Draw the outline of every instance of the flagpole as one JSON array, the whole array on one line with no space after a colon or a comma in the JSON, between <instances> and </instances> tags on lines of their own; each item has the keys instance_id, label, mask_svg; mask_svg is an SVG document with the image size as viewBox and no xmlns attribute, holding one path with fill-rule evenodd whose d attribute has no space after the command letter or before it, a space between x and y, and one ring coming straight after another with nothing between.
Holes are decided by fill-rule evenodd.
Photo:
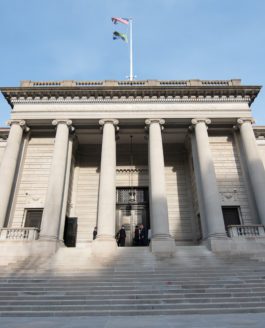
<instances>
[{"instance_id":1,"label":"flagpole","mask_svg":"<svg viewBox=\"0 0 265 328\"><path fill-rule=\"evenodd\" d=\"M129 80L132 81L133 81L134 77L133 72L133 48L132 31L132 18L129 18L129 22L130 34L130 73Z\"/></svg>"}]
</instances>

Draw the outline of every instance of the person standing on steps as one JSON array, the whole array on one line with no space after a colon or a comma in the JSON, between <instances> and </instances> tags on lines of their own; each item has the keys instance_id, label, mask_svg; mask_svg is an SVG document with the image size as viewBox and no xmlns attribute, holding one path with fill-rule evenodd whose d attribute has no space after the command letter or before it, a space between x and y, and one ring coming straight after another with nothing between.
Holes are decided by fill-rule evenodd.
<instances>
[{"instance_id":1,"label":"person standing on steps","mask_svg":"<svg viewBox=\"0 0 265 328\"><path fill-rule=\"evenodd\" d=\"M140 235L139 233L140 241L140 246L147 246L147 232L143 224L141 224L140 227Z\"/></svg>"},{"instance_id":2,"label":"person standing on steps","mask_svg":"<svg viewBox=\"0 0 265 328\"><path fill-rule=\"evenodd\" d=\"M139 228L137 224L135 227L134 237L133 244L135 246L139 246Z\"/></svg>"},{"instance_id":3,"label":"person standing on steps","mask_svg":"<svg viewBox=\"0 0 265 328\"><path fill-rule=\"evenodd\" d=\"M126 234L125 227L124 228L123 224L121 228L116 235L117 242L119 247L124 247L125 245Z\"/></svg>"},{"instance_id":4,"label":"person standing on steps","mask_svg":"<svg viewBox=\"0 0 265 328\"><path fill-rule=\"evenodd\" d=\"M97 227L96 225L93 231L93 240L95 240L97 236Z\"/></svg>"}]
</instances>

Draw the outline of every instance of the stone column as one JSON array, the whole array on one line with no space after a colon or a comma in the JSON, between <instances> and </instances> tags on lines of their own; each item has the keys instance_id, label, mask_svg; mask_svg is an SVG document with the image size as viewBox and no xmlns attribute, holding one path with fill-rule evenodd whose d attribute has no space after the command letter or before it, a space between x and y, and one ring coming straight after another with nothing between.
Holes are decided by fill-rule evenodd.
<instances>
[{"instance_id":1,"label":"stone column","mask_svg":"<svg viewBox=\"0 0 265 328\"><path fill-rule=\"evenodd\" d=\"M265 172L263 164L260 155L258 151L256 140L252 127L253 119L238 119L238 124L240 131L241 138L246 158L247 167L250 180L259 217L261 224L265 225Z\"/></svg>"},{"instance_id":2,"label":"stone column","mask_svg":"<svg viewBox=\"0 0 265 328\"><path fill-rule=\"evenodd\" d=\"M206 124L210 124L212 122L208 119L193 119L192 122L195 132L196 143L200 176L202 196L207 230L207 238L216 238L220 237L222 238L226 237L223 215L222 212L220 199L215 172L214 165L211 153Z\"/></svg>"},{"instance_id":3,"label":"stone column","mask_svg":"<svg viewBox=\"0 0 265 328\"><path fill-rule=\"evenodd\" d=\"M52 161L47 192L45 201L40 234L40 240L54 241L58 241L59 235L59 230L63 199L65 179L67 163L67 158L69 138L69 128L71 127L72 121L68 120L55 120L51 123L57 127Z\"/></svg>"},{"instance_id":4,"label":"stone column","mask_svg":"<svg viewBox=\"0 0 265 328\"><path fill-rule=\"evenodd\" d=\"M152 252L157 253L175 253L175 243L169 232L168 209L166 192L165 179L164 160L162 139L161 130L161 125L166 122L162 119L148 119L144 122L149 126L149 145L148 149L149 167L149 189L150 205L151 227L152 234L151 247Z\"/></svg>"},{"instance_id":5,"label":"stone column","mask_svg":"<svg viewBox=\"0 0 265 328\"><path fill-rule=\"evenodd\" d=\"M23 120L15 120L7 122L11 125L6 147L1 165L0 172L0 229L4 225L9 205L12 189L14 184L14 180L17 167L20 149L23 135L23 131L29 128L26 128L26 122Z\"/></svg>"},{"instance_id":6,"label":"stone column","mask_svg":"<svg viewBox=\"0 0 265 328\"><path fill-rule=\"evenodd\" d=\"M115 135L116 125L118 124L118 120L112 119L99 120L99 124L103 126L102 150L101 153L100 178L98 208L98 221L97 225L98 229L98 234L96 239L93 243L93 250L99 255L105 255L114 251L117 247L115 236L116 205L116 141Z\"/></svg>"},{"instance_id":7,"label":"stone column","mask_svg":"<svg viewBox=\"0 0 265 328\"><path fill-rule=\"evenodd\" d=\"M66 217L67 205L69 188L70 180L71 168L72 162L73 142L74 136L72 135L74 134L70 135L68 147L67 162L66 172L64 188L63 199L62 209L61 213L60 224L60 228L59 239L63 244L64 237L65 221Z\"/></svg>"}]
</instances>

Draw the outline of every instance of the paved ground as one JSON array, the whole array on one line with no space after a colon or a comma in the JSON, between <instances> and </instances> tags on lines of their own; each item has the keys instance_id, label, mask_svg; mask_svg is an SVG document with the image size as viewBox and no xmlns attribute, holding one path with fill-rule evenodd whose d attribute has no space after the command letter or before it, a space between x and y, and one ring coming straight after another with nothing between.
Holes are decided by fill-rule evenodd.
<instances>
[{"instance_id":1,"label":"paved ground","mask_svg":"<svg viewBox=\"0 0 265 328\"><path fill-rule=\"evenodd\" d=\"M140 316L130 317L126 316L122 317L77 317L55 318L46 317L32 318L0 318L0 327L3 328L82 328L87 328L91 327L96 328L156 328L160 327L171 328L179 327L184 328L239 328L243 327L250 328L265 328L265 313L263 314L239 314L217 315L192 315L170 316Z\"/></svg>"}]
</instances>

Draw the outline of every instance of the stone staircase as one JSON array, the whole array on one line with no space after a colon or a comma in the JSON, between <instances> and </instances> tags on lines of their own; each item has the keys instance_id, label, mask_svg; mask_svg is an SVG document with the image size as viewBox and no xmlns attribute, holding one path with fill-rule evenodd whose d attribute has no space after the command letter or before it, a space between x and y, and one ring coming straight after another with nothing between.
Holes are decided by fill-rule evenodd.
<instances>
[{"instance_id":1,"label":"stone staircase","mask_svg":"<svg viewBox=\"0 0 265 328\"><path fill-rule=\"evenodd\" d=\"M119 248L113 258L103 259L95 258L85 250L75 249L61 249L53 258L35 257L10 265L1 268L0 281L0 316L79 316L134 315L198 314L265 312L265 262L241 256L233 257L218 256L212 253L202 246L177 246L174 258L157 258L149 252L149 248Z\"/></svg>"}]
</instances>

